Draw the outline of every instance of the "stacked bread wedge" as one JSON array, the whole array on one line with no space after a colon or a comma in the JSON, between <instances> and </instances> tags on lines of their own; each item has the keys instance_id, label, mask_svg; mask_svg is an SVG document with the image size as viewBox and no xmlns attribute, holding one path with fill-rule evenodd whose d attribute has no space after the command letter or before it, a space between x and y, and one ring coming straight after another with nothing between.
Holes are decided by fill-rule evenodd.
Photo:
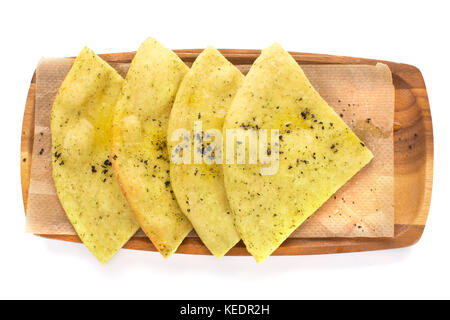
<instances>
[{"instance_id":1,"label":"stacked bread wedge","mask_svg":"<svg viewBox=\"0 0 450 320\"><path fill-rule=\"evenodd\" d=\"M261 51L246 77L216 49L208 47L199 55L190 68L173 52L150 37L139 48L124 79L111 67L87 47L81 51L61 87L54 102L51 121L53 157L53 177L60 202L79 236L91 252L104 264L115 254L140 227L164 257L171 256L193 228L213 255L223 257L241 238L258 263L274 252L291 233L319 208L324 202L372 159L372 153L314 89L298 64L280 45L275 44Z\"/></svg>"}]
</instances>

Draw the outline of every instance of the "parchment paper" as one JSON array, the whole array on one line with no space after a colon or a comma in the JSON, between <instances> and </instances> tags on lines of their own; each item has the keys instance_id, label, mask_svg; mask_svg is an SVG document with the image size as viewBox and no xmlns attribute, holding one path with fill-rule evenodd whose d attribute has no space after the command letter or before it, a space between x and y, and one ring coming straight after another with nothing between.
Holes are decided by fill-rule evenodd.
<instances>
[{"instance_id":1,"label":"parchment paper","mask_svg":"<svg viewBox=\"0 0 450 320\"><path fill-rule=\"evenodd\" d=\"M394 89L390 70L385 64L378 64L377 66L359 65L301 65L304 71L315 88L353 130L366 144L374 154L374 159L347 183L301 226L290 236L298 238L331 237L392 237L394 233L394 160L393 137L394 101ZM36 74L35 129L31 174L26 222L26 232L41 234L76 234L65 214L57 197L51 173L51 146L50 115L53 101L61 83L73 63L73 59L42 59L38 65ZM126 75L129 63L117 63L112 65L122 76ZM245 74L249 68L249 64L236 66ZM145 236L141 230L135 236ZM188 236L196 237L195 231Z\"/></svg>"}]
</instances>

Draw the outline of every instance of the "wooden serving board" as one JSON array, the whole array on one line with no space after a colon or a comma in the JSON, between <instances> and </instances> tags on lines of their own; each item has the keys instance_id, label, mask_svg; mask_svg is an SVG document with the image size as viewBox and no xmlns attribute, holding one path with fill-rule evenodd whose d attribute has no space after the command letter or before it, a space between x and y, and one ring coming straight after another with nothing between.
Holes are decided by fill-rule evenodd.
<instances>
[{"instance_id":1,"label":"wooden serving board","mask_svg":"<svg viewBox=\"0 0 450 320\"><path fill-rule=\"evenodd\" d=\"M433 171L433 138L431 114L424 81L420 71L412 65L367 59L295 52L290 52L299 64L358 64L375 65L378 61L387 64L392 72L395 91L394 148L394 160L395 236L391 238L319 238L309 239L289 238L276 250L275 255L297 255L354 252L405 247L415 244L420 238L425 227L431 199ZM21 177L24 206L26 210L30 179L31 163L33 145L36 78L34 74L31 82L25 108L22 131L21 148ZM235 65L251 65L260 54L260 50L221 49L222 54ZM176 253L197 254L211 254L199 238L186 238L180 246ZM156 251L152 243L145 237L133 237L123 248ZM101 54L100 56L108 62L131 62L136 52ZM193 62L202 49L186 49L184 50L173 50L186 62ZM78 236L66 235L38 235L48 238L76 242L81 242ZM242 241L229 251L227 255L249 255Z\"/></svg>"}]
</instances>

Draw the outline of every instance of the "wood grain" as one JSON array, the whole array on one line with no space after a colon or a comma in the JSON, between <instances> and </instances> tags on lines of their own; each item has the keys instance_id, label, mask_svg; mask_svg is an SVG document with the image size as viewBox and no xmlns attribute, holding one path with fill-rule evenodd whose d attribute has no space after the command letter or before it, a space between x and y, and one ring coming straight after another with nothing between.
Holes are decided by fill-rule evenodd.
<instances>
[{"instance_id":1,"label":"wood grain","mask_svg":"<svg viewBox=\"0 0 450 320\"><path fill-rule=\"evenodd\" d=\"M299 64L362 64L375 65L378 61L388 65L392 71L395 90L394 149L394 160L395 236L391 238L341 238L287 239L274 255L297 255L354 252L405 247L415 244L421 237L426 223L431 199L433 171L433 138L431 114L424 80L419 70L414 66L386 61L330 55L290 52ZM21 149L21 175L23 199L25 210L27 206L34 132L35 75L33 75L29 90L25 108L22 130ZM226 58L235 64L251 64L261 54L259 50L219 49ZM186 238L180 246L176 253L195 254L210 254L199 238ZM152 251L157 250L147 238L134 237L123 248ZM107 62L130 62L134 56L135 52L100 54ZM202 49L173 50L186 62L193 62ZM58 235L38 235L48 238L80 243L78 236ZM249 255L242 241L229 251L227 255Z\"/></svg>"}]
</instances>

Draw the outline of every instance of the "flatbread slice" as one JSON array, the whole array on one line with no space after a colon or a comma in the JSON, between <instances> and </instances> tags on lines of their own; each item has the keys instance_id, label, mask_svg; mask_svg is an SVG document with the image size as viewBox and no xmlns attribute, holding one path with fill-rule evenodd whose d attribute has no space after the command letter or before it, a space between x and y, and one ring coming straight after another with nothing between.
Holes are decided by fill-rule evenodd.
<instances>
[{"instance_id":1,"label":"flatbread slice","mask_svg":"<svg viewBox=\"0 0 450 320\"><path fill-rule=\"evenodd\" d=\"M252 66L228 111L224 125L224 130L232 128L244 128L244 130L254 130L260 128L279 130L279 137L273 145L270 138L267 153L273 155L274 151L279 150L278 170L273 174L262 174L262 168L268 168L263 164L224 164L224 180L229 203L235 214L236 226L249 252L260 262L268 256L302 223L311 215L335 192L372 159L373 155L363 143L314 89L298 64L280 45L274 44L264 50ZM250 149L246 145L246 153Z\"/></svg>"},{"instance_id":2,"label":"flatbread slice","mask_svg":"<svg viewBox=\"0 0 450 320\"><path fill-rule=\"evenodd\" d=\"M130 66L120 97L116 105L113 128L112 159L115 172L124 193L142 229L164 257L168 257L175 251L192 228L191 224L181 211L177 203L170 184L169 169L170 165L168 156L166 138L169 115L179 86L184 76L189 69L174 52L164 47L154 39L149 38L140 47Z\"/></svg>"},{"instance_id":3,"label":"flatbread slice","mask_svg":"<svg viewBox=\"0 0 450 320\"><path fill-rule=\"evenodd\" d=\"M106 264L111 258L128 240L138 230L139 226L121 191L113 173L110 160L111 132L113 109L121 90L123 79L115 70L88 48L86 46L79 54L61 86L54 102L51 117L53 179L59 199L70 221L83 242L102 264Z\"/></svg>"},{"instance_id":4,"label":"flatbread slice","mask_svg":"<svg viewBox=\"0 0 450 320\"><path fill-rule=\"evenodd\" d=\"M172 135L180 129L188 130L189 134L191 151L207 157L207 149L216 138L206 136L210 129L217 130L221 133L225 116L229 106L244 78L241 72L234 66L218 51L212 47L207 47L197 58L179 88L169 119L168 140L170 154L182 151L184 141L182 136ZM195 230L206 246L217 257L221 257L241 239L234 226L234 222L226 195L223 180L222 159L215 159L216 154L211 152L208 163L195 163L193 154L189 165L171 160L170 171L171 183L177 200L183 212L193 224ZM197 141L201 149L195 147L194 137L194 123L201 124L201 129L204 134L200 136L203 141ZM174 150L179 146L179 150Z\"/></svg>"}]
</instances>

